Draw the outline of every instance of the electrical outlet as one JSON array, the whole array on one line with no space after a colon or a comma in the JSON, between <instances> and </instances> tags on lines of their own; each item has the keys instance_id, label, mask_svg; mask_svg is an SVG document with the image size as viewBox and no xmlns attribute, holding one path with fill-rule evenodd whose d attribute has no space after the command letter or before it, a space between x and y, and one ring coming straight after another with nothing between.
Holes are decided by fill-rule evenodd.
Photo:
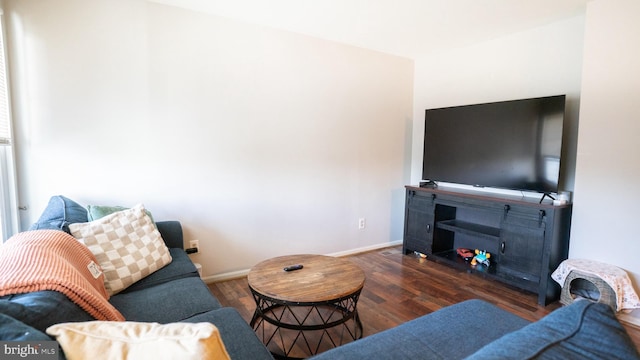
<instances>
[{"instance_id":1,"label":"electrical outlet","mask_svg":"<svg viewBox=\"0 0 640 360\"><path fill-rule=\"evenodd\" d=\"M364 218L360 218L358 222L358 229L365 229L366 225L366 219Z\"/></svg>"},{"instance_id":2,"label":"electrical outlet","mask_svg":"<svg viewBox=\"0 0 640 360\"><path fill-rule=\"evenodd\" d=\"M199 240L190 240L189 243L189 248L194 248L199 250Z\"/></svg>"}]
</instances>

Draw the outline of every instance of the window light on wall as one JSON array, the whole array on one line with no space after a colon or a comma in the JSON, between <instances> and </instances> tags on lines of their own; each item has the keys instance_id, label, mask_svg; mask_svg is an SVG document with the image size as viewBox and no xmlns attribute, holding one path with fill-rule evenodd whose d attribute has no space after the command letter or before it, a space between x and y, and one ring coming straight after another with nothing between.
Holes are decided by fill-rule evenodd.
<instances>
[{"instance_id":1,"label":"window light on wall","mask_svg":"<svg viewBox=\"0 0 640 360\"><path fill-rule=\"evenodd\" d=\"M13 142L11 122L11 115L9 99L8 73L7 69L4 24L4 20L2 11L0 8L0 237L3 241L18 231L19 225L17 199L15 165L13 151Z\"/></svg>"}]
</instances>

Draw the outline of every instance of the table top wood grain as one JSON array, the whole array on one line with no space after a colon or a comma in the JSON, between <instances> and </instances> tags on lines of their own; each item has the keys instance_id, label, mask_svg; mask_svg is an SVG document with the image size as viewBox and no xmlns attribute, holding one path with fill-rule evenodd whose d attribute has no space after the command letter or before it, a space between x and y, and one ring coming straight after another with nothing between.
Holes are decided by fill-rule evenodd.
<instances>
[{"instance_id":1,"label":"table top wood grain","mask_svg":"<svg viewBox=\"0 0 640 360\"><path fill-rule=\"evenodd\" d=\"M321 255L302 254L277 257L263 261L253 267L248 274L248 284L255 291L263 295L276 299L294 303L312 303L335 300L353 294L363 288L365 277L363 270L347 259ZM284 267L297 264L303 265L303 269L292 271L283 271Z\"/></svg>"}]
</instances>

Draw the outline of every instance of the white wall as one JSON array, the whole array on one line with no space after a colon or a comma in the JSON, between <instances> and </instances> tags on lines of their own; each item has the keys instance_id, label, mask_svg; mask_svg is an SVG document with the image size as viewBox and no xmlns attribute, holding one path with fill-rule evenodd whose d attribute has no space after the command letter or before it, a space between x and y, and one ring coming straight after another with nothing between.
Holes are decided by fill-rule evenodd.
<instances>
[{"instance_id":1,"label":"white wall","mask_svg":"<svg viewBox=\"0 0 640 360\"><path fill-rule=\"evenodd\" d=\"M587 8L581 108L572 233L570 257L592 259L616 265L628 271L637 289L640 276L638 231L640 188L637 183L640 176L640 77L638 71L640 55L640 2L633 0L598 0L589 3Z\"/></svg>"},{"instance_id":2,"label":"white wall","mask_svg":"<svg viewBox=\"0 0 640 360\"><path fill-rule=\"evenodd\" d=\"M518 33L475 45L416 59L415 66L415 87L411 183L416 183L421 179L424 130L424 109L534 97L567 94L567 127L563 133L563 141L567 150L562 159L561 189L573 191L576 146L580 95L584 16L578 16L524 32Z\"/></svg>"},{"instance_id":3,"label":"white wall","mask_svg":"<svg viewBox=\"0 0 640 360\"><path fill-rule=\"evenodd\" d=\"M36 220L51 195L63 194L83 204L132 205L142 201L158 219L177 219L183 223L186 239L199 239L202 253L192 258L202 264L205 277L247 269L265 258L292 253L334 253L383 245L402 238L403 185L409 182L413 78L412 60L139 0L135 1L81 0L5 0L14 83L21 202L30 209L23 213L23 228ZM359 217L367 218L366 230L357 230Z\"/></svg>"}]
</instances>

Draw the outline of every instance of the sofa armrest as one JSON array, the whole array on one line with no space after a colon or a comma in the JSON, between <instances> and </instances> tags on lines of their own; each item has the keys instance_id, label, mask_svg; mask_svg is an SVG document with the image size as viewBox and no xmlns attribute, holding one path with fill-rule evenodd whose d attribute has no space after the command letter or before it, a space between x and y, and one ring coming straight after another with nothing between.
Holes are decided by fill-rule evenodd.
<instances>
[{"instance_id":1,"label":"sofa armrest","mask_svg":"<svg viewBox=\"0 0 640 360\"><path fill-rule=\"evenodd\" d=\"M487 359L501 359L505 360L514 359L612 359L639 360L640 356L633 342L611 308L603 303L594 303L584 299L574 302L570 305L557 309L538 321L508 334L486 345L466 359L482 360Z\"/></svg>"},{"instance_id":2,"label":"sofa armrest","mask_svg":"<svg viewBox=\"0 0 640 360\"><path fill-rule=\"evenodd\" d=\"M156 224L157 228L161 235L167 247L172 248L184 248L182 227L180 221L157 221Z\"/></svg>"}]
</instances>

